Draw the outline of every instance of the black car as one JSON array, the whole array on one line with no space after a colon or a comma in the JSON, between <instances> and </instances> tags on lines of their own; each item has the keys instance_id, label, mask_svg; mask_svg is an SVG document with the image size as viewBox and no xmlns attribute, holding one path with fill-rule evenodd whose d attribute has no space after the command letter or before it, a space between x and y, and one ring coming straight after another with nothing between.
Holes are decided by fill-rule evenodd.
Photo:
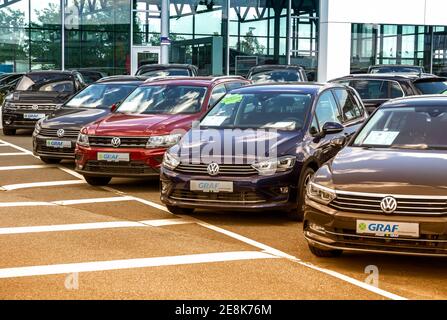
<instances>
[{"instance_id":1,"label":"black car","mask_svg":"<svg viewBox=\"0 0 447 320\"><path fill-rule=\"evenodd\" d=\"M352 251L441 256L447 257L447 141L445 133L447 126L447 95L412 97L392 100L381 106L370 118L345 148L317 171L308 187L304 223L304 233L313 254L323 257L338 256L343 250Z\"/></svg>"},{"instance_id":2,"label":"black car","mask_svg":"<svg viewBox=\"0 0 447 320\"><path fill-rule=\"evenodd\" d=\"M36 71L25 74L19 81L13 92L7 95L2 106L2 122L4 135L14 135L17 129L33 129L37 121L56 110L68 99L86 86L81 74L76 71Z\"/></svg>"},{"instance_id":3,"label":"black car","mask_svg":"<svg viewBox=\"0 0 447 320\"><path fill-rule=\"evenodd\" d=\"M78 69L77 71L83 76L84 80L87 84L90 84L95 82L103 78L107 77L107 75L105 73L98 71L87 69Z\"/></svg>"},{"instance_id":4,"label":"black car","mask_svg":"<svg viewBox=\"0 0 447 320\"><path fill-rule=\"evenodd\" d=\"M149 78L152 78L168 76L192 76L194 77L198 75L198 69L196 66L188 64L149 64L140 66L136 72L135 76L145 76Z\"/></svg>"},{"instance_id":5,"label":"black car","mask_svg":"<svg viewBox=\"0 0 447 320\"><path fill-rule=\"evenodd\" d=\"M74 159L76 142L80 129L87 124L95 121L109 114L116 105L125 98L136 88L144 82L144 78L128 76L114 76L102 79L86 88L74 96L58 109L37 123L33 135L33 150L34 154L40 157L43 162L50 163L56 163L64 159Z\"/></svg>"},{"instance_id":6,"label":"black car","mask_svg":"<svg viewBox=\"0 0 447 320\"><path fill-rule=\"evenodd\" d=\"M174 146L165 153L161 171L161 200L172 213L190 213L197 208L217 210L238 210L242 211L279 210L289 212L291 217L297 220L302 219L306 186L308 182L318 168L337 154L350 136L354 134L368 116L360 99L354 90L348 87L335 84L307 84L269 84L249 86L234 90L226 96L203 117L198 128L193 128Z\"/></svg>"},{"instance_id":7,"label":"black car","mask_svg":"<svg viewBox=\"0 0 447 320\"><path fill-rule=\"evenodd\" d=\"M347 85L355 89L359 94L363 101L368 112L372 113L378 106L391 99L409 96L432 94L439 94L447 91L447 78L437 76L430 74L355 74L332 80L329 82Z\"/></svg>"},{"instance_id":8,"label":"black car","mask_svg":"<svg viewBox=\"0 0 447 320\"><path fill-rule=\"evenodd\" d=\"M421 74L425 73L425 70L423 66L405 65L373 65L368 68L368 73L414 73Z\"/></svg>"},{"instance_id":9,"label":"black car","mask_svg":"<svg viewBox=\"0 0 447 320\"><path fill-rule=\"evenodd\" d=\"M296 65L260 65L251 68L247 74L247 78L255 83L261 83L284 82L304 82L308 81L306 73L303 67Z\"/></svg>"}]
</instances>

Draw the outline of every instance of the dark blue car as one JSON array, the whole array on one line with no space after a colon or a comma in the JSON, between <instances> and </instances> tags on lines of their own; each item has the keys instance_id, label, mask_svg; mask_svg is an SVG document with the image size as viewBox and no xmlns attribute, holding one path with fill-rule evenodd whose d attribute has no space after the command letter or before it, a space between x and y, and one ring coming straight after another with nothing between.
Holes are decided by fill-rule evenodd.
<instances>
[{"instance_id":1,"label":"dark blue car","mask_svg":"<svg viewBox=\"0 0 447 320\"><path fill-rule=\"evenodd\" d=\"M165 154L161 171L161 200L171 212L179 214L190 214L196 209L249 210L283 210L289 212L291 217L297 220L302 219L306 186L314 173L321 165L335 156L350 136L354 134L367 117L367 113L357 93L351 88L336 84L304 84L280 84L254 85L234 90L219 101L180 141Z\"/></svg>"}]
</instances>

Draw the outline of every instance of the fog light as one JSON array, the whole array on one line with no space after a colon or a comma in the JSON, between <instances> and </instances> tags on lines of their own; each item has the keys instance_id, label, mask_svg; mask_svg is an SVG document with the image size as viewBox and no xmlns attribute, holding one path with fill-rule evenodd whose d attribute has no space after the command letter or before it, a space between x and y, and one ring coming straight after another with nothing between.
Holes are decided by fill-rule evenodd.
<instances>
[{"instance_id":1,"label":"fog light","mask_svg":"<svg viewBox=\"0 0 447 320\"><path fill-rule=\"evenodd\" d=\"M325 228L321 226L314 223L309 223L309 228L313 230L314 231L322 233L325 233Z\"/></svg>"},{"instance_id":2,"label":"fog light","mask_svg":"<svg viewBox=\"0 0 447 320\"><path fill-rule=\"evenodd\" d=\"M83 165L78 165L79 170L82 170L83 169Z\"/></svg>"},{"instance_id":3,"label":"fog light","mask_svg":"<svg viewBox=\"0 0 447 320\"><path fill-rule=\"evenodd\" d=\"M280 192L283 194L288 194L289 192L289 187L280 187Z\"/></svg>"},{"instance_id":4,"label":"fog light","mask_svg":"<svg viewBox=\"0 0 447 320\"><path fill-rule=\"evenodd\" d=\"M13 120L9 118L5 120L5 124L9 125L12 124L13 121L11 121Z\"/></svg>"},{"instance_id":5,"label":"fog light","mask_svg":"<svg viewBox=\"0 0 447 320\"><path fill-rule=\"evenodd\" d=\"M163 193L167 193L168 190L170 185L169 183L165 182L162 181L161 184L161 192Z\"/></svg>"}]
</instances>

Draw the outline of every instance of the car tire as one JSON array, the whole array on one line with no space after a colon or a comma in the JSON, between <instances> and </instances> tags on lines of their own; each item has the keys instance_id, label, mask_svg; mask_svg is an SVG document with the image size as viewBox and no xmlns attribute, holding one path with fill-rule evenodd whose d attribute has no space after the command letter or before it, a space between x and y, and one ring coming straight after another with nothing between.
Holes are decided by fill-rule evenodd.
<instances>
[{"instance_id":1,"label":"car tire","mask_svg":"<svg viewBox=\"0 0 447 320\"><path fill-rule=\"evenodd\" d=\"M3 135L8 136L12 136L16 134L16 129L9 129L3 128L2 131L3 131Z\"/></svg>"},{"instance_id":2,"label":"car tire","mask_svg":"<svg viewBox=\"0 0 447 320\"><path fill-rule=\"evenodd\" d=\"M309 248L312 253L313 254L318 257L322 257L331 258L339 257L344 252L341 250L327 250L321 249L310 244L309 243Z\"/></svg>"},{"instance_id":3,"label":"car tire","mask_svg":"<svg viewBox=\"0 0 447 320\"><path fill-rule=\"evenodd\" d=\"M296 209L292 210L288 212L288 216L291 220L300 222L303 221L304 215L304 210L306 191L307 185L312 177L315 173L315 171L311 168L306 168L302 173L300 176L300 179L297 192L297 205Z\"/></svg>"},{"instance_id":4,"label":"car tire","mask_svg":"<svg viewBox=\"0 0 447 320\"><path fill-rule=\"evenodd\" d=\"M47 164L56 164L60 163L62 159L53 158L47 157L40 157L41 161L42 161Z\"/></svg>"},{"instance_id":5,"label":"car tire","mask_svg":"<svg viewBox=\"0 0 447 320\"><path fill-rule=\"evenodd\" d=\"M167 207L168 211L172 213L172 214L183 215L189 215L193 213L194 211L194 209L192 208L183 208L175 206L170 206L168 205Z\"/></svg>"},{"instance_id":6,"label":"car tire","mask_svg":"<svg viewBox=\"0 0 447 320\"><path fill-rule=\"evenodd\" d=\"M87 183L93 186L105 186L109 184L112 178L110 177L98 177L86 176L84 177Z\"/></svg>"}]
</instances>

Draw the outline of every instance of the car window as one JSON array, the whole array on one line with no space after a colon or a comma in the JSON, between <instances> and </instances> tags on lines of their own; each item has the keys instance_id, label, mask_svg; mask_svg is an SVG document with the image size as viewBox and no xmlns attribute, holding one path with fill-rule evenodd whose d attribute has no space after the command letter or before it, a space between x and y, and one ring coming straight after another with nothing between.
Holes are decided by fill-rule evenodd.
<instances>
[{"instance_id":1,"label":"car window","mask_svg":"<svg viewBox=\"0 0 447 320\"><path fill-rule=\"evenodd\" d=\"M22 77L16 88L19 91L30 91L53 92L67 92L72 93L74 90L74 82L72 76L66 74L52 73L45 74L45 73L34 73L28 74Z\"/></svg>"},{"instance_id":2,"label":"car window","mask_svg":"<svg viewBox=\"0 0 447 320\"><path fill-rule=\"evenodd\" d=\"M355 79L348 82L344 81L337 82L341 84L346 84L355 89L359 94L362 100L390 99L394 98L403 97L404 94L399 84L395 81L384 80L368 79Z\"/></svg>"},{"instance_id":3,"label":"car window","mask_svg":"<svg viewBox=\"0 0 447 320\"><path fill-rule=\"evenodd\" d=\"M188 69L183 69L177 68L179 69L172 68L174 69L151 70L146 70L142 69L136 74L139 75L150 77L155 77L176 76L190 76L190 73Z\"/></svg>"},{"instance_id":4,"label":"car window","mask_svg":"<svg viewBox=\"0 0 447 320\"><path fill-rule=\"evenodd\" d=\"M342 118L339 111L336 101L332 92L328 90L321 94L321 95L316 106L315 113L320 129L323 127L325 123L330 122L342 123Z\"/></svg>"},{"instance_id":5,"label":"car window","mask_svg":"<svg viewBox=\"0 0 447 320\"><path fill-rule=\"evenodd\" d=\"M226 94L227 91L226 90L225 84L221 84L214 87L214 89L212 91L209 103L210 106L214 106L215 103Z\"/></svg>"},{"instance_id":6,"label":"car window","mask_svg":"<svg viewBox=\"0 0 447 320\"><path fill-rule=\"evenodd\" d=\"M253 74L250 78L254 83L264 83L285 82L298 82L303 80L299 71L297 70L267 70L269 71L264 71Z\"/></svg>"},{"instance_id":7,"label":"car window","mask_svg":"<svg viewBox=\"0 0 447 320\"><path fill-rule=\"evenodd\" d=\"M422 94L441 94L446 92L447 88L447 82L445 81L419 81L421 82L416 82L414 83L415 85L419 90Z\"/></svg>"},{"instance_id":8,"label":"car window","mask_svg":"<svg viewBox=\"0 0 447 320\"><path fill-rule=\"evenodd\" d=\"M357 119L363 116L363 112L362 108L358 105L356 101L348 91L343 89L336 89L334 92L338 100L345 120L348 121L352 120Z\"/></svg>"},{"instance_id":9,"label":"car window","mask_svg":"<svg viewBox=\"0 0 447 320\"><path fill-rule=\"evenodd\" d=\"M244 82L230 82L225 84L227 88L227 91L232 91L230 90L237 89L242 87L247 84Z\"/></svg>"}]
</instances>

